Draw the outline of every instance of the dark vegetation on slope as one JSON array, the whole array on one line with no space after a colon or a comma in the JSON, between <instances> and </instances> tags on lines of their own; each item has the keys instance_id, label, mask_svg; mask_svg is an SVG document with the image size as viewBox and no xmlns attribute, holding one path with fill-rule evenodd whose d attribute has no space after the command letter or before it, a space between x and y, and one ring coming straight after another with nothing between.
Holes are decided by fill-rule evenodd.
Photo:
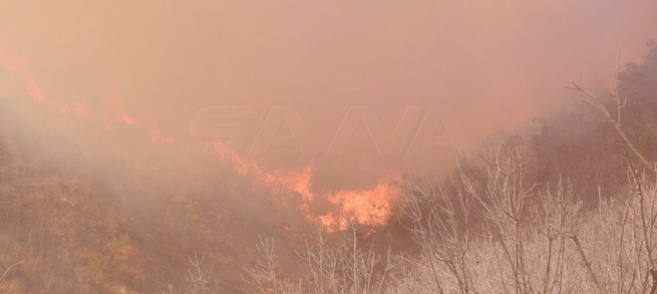
<instances>
[{"instance_id":1,"label":"dark vegetation on slope","mask_svg":"<svg viewBox=\"0 0 657 294\"><path fill-rule=\"evenodd\" d=\"M605 123L599 114L591 110L589 106L574 98L574 108L565 113L556 117L538 119L541 131L530 139L528 159L531 173L529 180L540 183L556 181L560 175L569 177L575 185L576 193L585 198L586 202L595 202L597 198L597 187L601 186L605 196L616 197L618 193L627 182L626 168L627 164L618 135L609 123ZM627 100L623 110L622 124L628 136L643 155L650 161L657 161L657 47L654 42L648 41L649 50L641 64L628 63L618 74L618 91L621 98ZM606 102L614 89L595 89L596 95ZM565 91L565 95L573 95L577 93ZM612 104L610 109L615 109ZM613 74L612 68L609 74Z\"/></svg>"}]
</instances>

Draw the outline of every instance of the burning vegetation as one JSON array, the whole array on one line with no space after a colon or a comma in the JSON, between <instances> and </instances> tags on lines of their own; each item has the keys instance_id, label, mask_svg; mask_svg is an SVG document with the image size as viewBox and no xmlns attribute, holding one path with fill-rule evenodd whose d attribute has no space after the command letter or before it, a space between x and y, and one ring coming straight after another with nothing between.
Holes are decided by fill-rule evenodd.
<instances>
[{"instance_id":1,"label":"burning vegetation","mask_svg":"<svg viewBox=\"0 0 657 294\"><path fill-rule=\"evenodd\" d=\"M39 74L48 70L65 72L48 58L21 54L11 47L15 22L0 38L0 130L0 293L350 293L657 293L657 223L657 45L651 40L641 63L619 64L614 78L567 84L575 69L561 63L556 53L538 63L521 48L544 48L544 41L525 31L506 32L527 17L537 29L558 35L568 29L551 27L555 20L544 17L565 12L556 4L537 7L500 0L500 6L464 7L454 4L434 4L495 25L493 32L482 33L487 24L464 22L445 13L441 28L427 33L414 20L436 24L423 12L437 7L379 7L389 18L367 17L387 30L355 25L356 35L341 27L323 26L325 36L342 36L348 49L333 42L321 46L267 29L267 13L242 29L263 39L232 36L241 46L205 44L241 61L262 58L259 63L239 65L228 59L196 59L163 37L170 33L192 44L200 41L188 36L190 31L205 30L199 23L214 23L199 10L192 17L200 27L181 27L166 33L148 25L137 27L167 53L125 47L107 63L95 63L95 58L80 54L80 62L95 70L119 73L100 87L86 86L84 74L74 76L72 93ZM236 95L221 103L252 104L244 117L230 112L226 121L203 120L198 130L193 116L202 101L170 102L172 95ZM254 114L263 109L282 109L277 98L291 104L310 94L318 96L299 104L290 118ZM425 62L438 58L423 45L466 60L462 63L446 63L448 74ZM555 80L562 82L530 103L516 98L542 90L537 84ZM487 96L479 100L446 100L449 107L419 107L451 95L462 97ZM161 60L183 65L174 82L167 79ZM402 107L391 98L405 88L418 97ZM108 40L135 41L139 33L118 37L113 27L102 27ZM351 14L326 3L329 14L355 20ZM628 15L650 15L628 4L616 4ZM266 133L277 144L263 145L253 134ZM341 123L326 122L344 108L349 108ZM203 89L221 75L220 92ZM642 27L655 21L645 20L635 38L653 36ZM562 36L574 42L591 28ZM439 91L430 84L434 74L444 79ZM471 107L477 120L454 114ZM309 8L308 22L326 16ZM494 116L492 108L522 110ZM615 20L612 27L624 32L630 25ZM446 37L461 47L456 51L443 45ZM575 96L548 104L543 97ZM235 140L253 144L250 150L236 147ZM282 40L268 52L259 49L276 43L265 36ZM232 75L211 70L223 66L235 71ZM498 81L518 77L520 86ZM347 98L359 95L370 97L358 103ZM138 100L148 100L158 108L143 107ZM189 72L199 76L198 82L184 79ZM287 23L289 31L302 32L295 23ZM145 75L150 79L147 87L137 86ZM378 105L372 109L359 105L364 101ZM503 49L506 41L521 49ZM136 79L120 82L121 73ZM524 72L531 65L545 70ZM193 123L185 130L171 126L186 124ZM614 68L595 64L587 69ZM607 4L600 11L614 15ZM464 36L452 35L457 26ZM125 14L141 22L141 15ZM373 53L361 48L381 48ZM266 94L276 98L251 98Z\"/></svg>"}]
</instances>

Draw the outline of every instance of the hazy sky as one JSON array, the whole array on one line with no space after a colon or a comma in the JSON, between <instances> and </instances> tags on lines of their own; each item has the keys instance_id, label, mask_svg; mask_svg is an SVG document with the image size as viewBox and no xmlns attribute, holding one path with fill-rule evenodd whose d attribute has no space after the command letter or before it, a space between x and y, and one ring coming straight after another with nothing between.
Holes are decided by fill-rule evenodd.
<instances>
[{"instance_id":1,"label":"hazy sky","mask_svg":"<svg viewBox=\"0 0 657 294\"><path fill-rule=\"evenodd\" d=\"M136 1L62 1L0 0L0 48L7 59L15 59L32 73L46 100L73 105L80 103L99 113L120 108L138 122L184 141L190 120L202 109L218 105L253 105L263 109L275 105L289 105L298 108L317 140L326 145L349 105L368 105L376 108L391 129L407 105L450 107L472 138L480 138L499 129L511 128L569 99L570 94L561 87L574 79L592 87L604 87L613 76L616 56L621 53L625 60L640 60L646 39L657 38L657 2L649 0L596 1L590 0L490 0L468 1L442 0L382 0L334 1L302 0L262 1L257 0L175 1L150 0ZM29 99L29 87L6 67L0 75L0 94L17 99Z\"/></svg>"}]
</instances>

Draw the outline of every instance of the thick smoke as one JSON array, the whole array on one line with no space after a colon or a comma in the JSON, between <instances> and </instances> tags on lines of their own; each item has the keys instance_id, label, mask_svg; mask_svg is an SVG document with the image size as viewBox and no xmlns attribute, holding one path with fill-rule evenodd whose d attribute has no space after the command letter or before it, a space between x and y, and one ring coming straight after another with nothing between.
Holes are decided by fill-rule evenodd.
<instances>
[{"instance_id":1,"label":"thick smoke","mask_svg":"<svg viewBox=\"0 0 657 294\"><path fill-rule=\"evenodd\" d=\"M148 220L131 226L135 231L167 228L179 236L165 240L183 248L197 248L213 242L233 249L254 240L259 232L280 233L296 241L306 230L307 213L327 217L396 199L379 196L398 191L406 177L448 174L460 156L489 137L515 129L526 128L534 118L571 108L574 96L562 87L574 81L590 89L612 89L618 54L622 63L641 60L647 40L657 38L657 2L649 0L605 1L575 0L537 1L504 0L316 1L109 1L105 3L6 0L0 4L0 128L3 148L49 174L59 173L93 182L96 188L121 200L129 218L135 216ZM390 144L401 148L383 156L370 136L374 128L359 125L348 139L344 153L326 155L349 111L372 109L387 135L392 135L410 106L420 109L404 140ZM249 157L249 151L265 126L273 129L278 138L302 129L319 151L302 153L295 147L271 148L263 155ZM184 148L216 141L216 125L238 127L245 142L236 150L224 145L213 145L212 155L201 155ZM549 138L586 138L565 123L545 124L544 135L533 140L536 153L550 159L553 152L538 148L555 142ZM404 156L415 136L444 136L444 146ZM572 160L538 162L536 178L543 180L539 171L551 172ZM280 108L293 111L283 116L289 125L265 125ZM438 111L437 122L423 133L419 132L432 107ZM225 106L238 106L246 112L220 112ZM191 235L201 223L211 234ZM209 239L211 235L231 237L230 241ZM568 153L579 158L581 149ZM307 205L311 198L319 207ZM373 219L385 215L364 215Z\"/></svg>"},{"instance_id":2,"label":"thick smoke","mask_svg":"<svg viewBox=\"0 0 657 294\"><path fill-rule=\"evenodd\" d=\"M213 140L190 133L190 127L202 111L218 106L248 106L257 110L253 119L239 122L249 130L239 154L245 157L276 105L292 108L319 151L309 156L295 148L270 148L265 156L255 158L262 170L301 169L311 162L316 168L311 185L318 190L369 189L386 177L402 177L406 173L443 173L452 166L463 149L495 133L520 127L530 119L562 105L570 98L561 86L573 80L595 87L610 86L617 54L623 54L623 60L637 60L647 39L655 37L650 28L657 27L656 4L648 1L581 1L458 1L376 1L313 3L301 1L264 3L229 1L176 4L157 1L61 4L7 1L0 15L0 60L2 64L2 94L6 101L5 111L21 119L3 125L9 132L29 126L32 143L16 147L29 157L45 158L49 165L88 171L102 175L120 162L146 161L183 163L192 166L198 158L174 150L181 144ZM364 126L357 129L344 152L334 156L324 156L349 110L356 106L372 108L391 135L408 106L422 106L425 116L429 106L443 109L445 129L437 129L453 146L426 150L409 157L400 152L383 157ZM412 136L398 144L408 150ZM292 131L299 125L281 129L281 133Z\"/></svg>"}]
</instances>

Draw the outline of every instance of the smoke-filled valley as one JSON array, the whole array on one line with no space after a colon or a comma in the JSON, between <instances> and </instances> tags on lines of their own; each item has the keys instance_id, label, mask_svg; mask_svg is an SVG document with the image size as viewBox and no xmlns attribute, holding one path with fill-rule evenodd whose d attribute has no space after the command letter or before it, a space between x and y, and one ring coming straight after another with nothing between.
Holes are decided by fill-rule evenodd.
<instances>
[{"instance_id":1,"label":"smoke-filled valley","mask_svg":"<svg viewBox=\"0 0 657 294\"><path fill-rule=\"evenodd\" d=\"M240 1L69 3L0 0L0 293L609 293L657 293L656 223L657 215L657 43L657 4L646 1L417 1L367 2L248 2Z\"/></svg>"}]
</instances>

